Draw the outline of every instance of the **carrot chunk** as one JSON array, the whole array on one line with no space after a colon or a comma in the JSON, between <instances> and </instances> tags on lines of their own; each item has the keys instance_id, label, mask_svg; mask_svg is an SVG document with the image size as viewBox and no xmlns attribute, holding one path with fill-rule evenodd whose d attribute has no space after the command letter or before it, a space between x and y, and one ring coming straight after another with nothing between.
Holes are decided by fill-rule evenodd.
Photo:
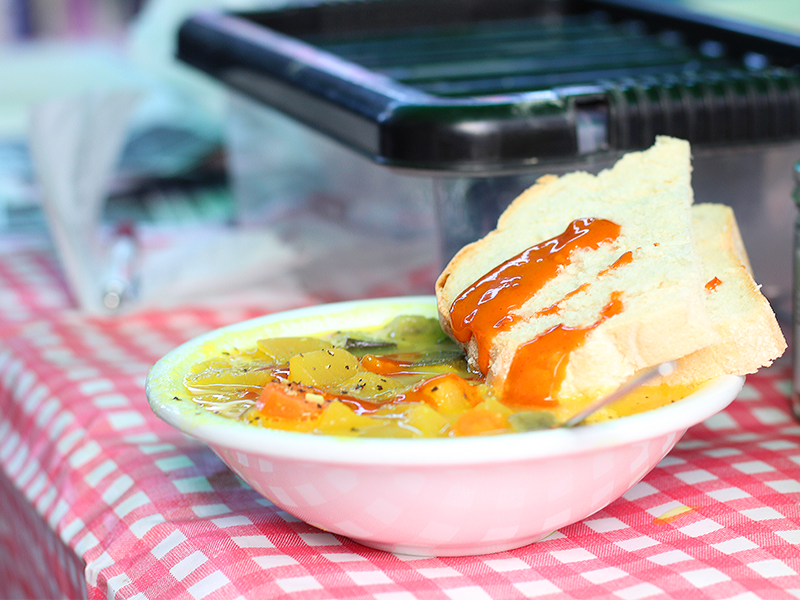
<instances>
[{"instance_id":1,"label":"carrot chunk","mask_svg":"<svg viewBox=\"0 0 800 600\"><path fill-rule=\"evenodd\" d=\"M509 426L508 420L501 415L493 411L482 408L475 408L467 411L460 415L453 427L453 433L458 436L468 436L500 432L507 430Z\"/></svg>"},{"instance_id":2,"label":"carrot chunk","mask_svg":"<svg viewBox=\"0 0 800 600\"><path fill-rule=\"evenodd\" d=\"M325 399L321 396L298 386L291 386L273 382L267 384L263 389L256 403L256 407L263 416L269 419L300 421L309 420L317 417L324 407Z\"/></svg>"}]
</instances>

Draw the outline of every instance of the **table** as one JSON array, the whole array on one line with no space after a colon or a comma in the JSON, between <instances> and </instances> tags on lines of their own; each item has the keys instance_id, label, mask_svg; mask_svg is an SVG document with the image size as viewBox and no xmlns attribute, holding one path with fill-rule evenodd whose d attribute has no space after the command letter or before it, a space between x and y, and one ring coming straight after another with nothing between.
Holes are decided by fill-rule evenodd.
<instances>
[{"instance_id":1,"label":"table","mask_svg":"<svg viewBox=\"0 0 800 600\"><path fill-rule=\"evenodd\" d=\"M800 598L800 426L789 413L790 368L785 360L748 378L740 397L724 412L691 429L671 453L642 482L605 509L528 547L491 555L460 558L419 558L387 554L313 528L275 507L232 474L210 450L161 422L148 408L142 386L150 366L168 349L207 330L285 307L277 295L270 304L230 307L189 306L106 318L78 314L48 244L33 244L0 251L0 598L191 599L287 598L301 600L330 598L480 600L489 598L612 599L708 598L733 600Z\"/></svg>"}]
</instances>

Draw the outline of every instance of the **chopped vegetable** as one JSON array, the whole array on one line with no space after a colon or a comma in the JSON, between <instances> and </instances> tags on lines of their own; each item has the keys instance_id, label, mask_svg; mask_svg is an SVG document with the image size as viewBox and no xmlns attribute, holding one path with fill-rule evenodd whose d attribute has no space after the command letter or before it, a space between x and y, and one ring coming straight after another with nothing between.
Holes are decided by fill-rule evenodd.
<instances>
[{"instance_id":1,"label":"chopped vegetable","mask_svg":"<svg viewBox=\"0 0 800 600\"><path fill-rule=\"evenodd\" d=\"M337 386L338 391L341 395L348 396L359 399L370 400L378 402L387 400L395 395L403 387L402 383L394 379L364 370L361 370L350 378Z\"/></svg>"},{"instance_id":2,"label":"chopped vegetable","mask_svg":"<svg viewBox=\"0 0 800 600\"><path fill-rule=\"evenodd\" d=\"M269 383L264 388L255 405L257 409L264 418L297 421L305 421L316 417L322 412L325 401L324 397L302 386L288 385L276 383Z\"/></svg>"},{"instance_id":3,"label":"chopped vegetable","mask_svg":"<svg viewBox=\"0 0 800 600\"><path fill-rule=\"evenodd\" d=\"M334 347L331 342L319 338L311 337L281 337L279 338L261 339L257 341L257 348L264 356L274 364L285 363L294 356L303 353L319 350L330 349Z\"/></svg>"},{"instance_id":4,"label":"chopped vegetable","mask_svg":"<svg viewBox=\"0 0 800 600\"><path fill-rule=\"evenodd\" d=\"M317 425L318 430L328 434L339 435L352 435L361 431L380 426L380 422L366 416L357 415L352 409L343 403L338 401L334 401L324 411Z\"/></svg>"},{"instance_id":5,"label":"chopped vegetable","mask_svg":"<svg viewBox=\"0 0 800 600\"><path fill-rule=\"evenodd\" d=\"M552 412L544 410L539 410L535 411L523 411L511 415L508 420L512 427L516 431L531 431L552 428L557 422L555 415Z\"/></svg>"},{"instance_id":6,"label":"chopped vegetable","mask_svg":"<svg viewBox=\"0 0 800 600\"><path fill-rule=\"evenodd\" d=\"M448 414L460 413L474 406L483 400L483 396L479 388L472 385L454 373L449 373L429 379L409 393L409 399L426 402L441 413Z\"/></svg>"},{"instance_id":7,"label":"chopped vegetable","mask_svg":"<svg viewBox=\"0 0 800 600\"><path fill-rule=\"evenodd\" d=\"M342 436L399 437L439 437L468 436L539 430L552 427L577 406L566 404L534 410L504 404L479 374L471 370L461 349L442 332L437 319L406 315L394 319L382 327L361 331L341 331L317 337L282 337L258 340L252 348L213 350L218 355L198 363L184 378L185 386L196 403L206 409L227 417L270 428ZM615 409L620 414L628 414L669 398L667 392L659 391L650 398L640 392L618 402Z\"/></svg>"},{"instance_id":8,"label":"chopped vegetable","mask_svg":"<svg viewBox=\"0 0 800 600\"><path fill-rule=\"evenodd\" d=\"M316 350L295 355L289 359L290 372L289 377L290 381L301 384L321 388L325 388L336 385L352 377L359 369L359 360L352 354L345 349L330 348L332 349Z\"/></svg>"},{"instance_id":9,"label":"chopped vegetable","mask_svg":"<svg viewBox=\"0 0 800 600\"><path fill-rule=\"evenodd\" d=\"M508 431L509 427L508 420L504 417L496 412L484 408L478 407L469 410L460 415L453 428L455 435L460 436L468 436L503 432Z\"/></svg>"}]
</instances>

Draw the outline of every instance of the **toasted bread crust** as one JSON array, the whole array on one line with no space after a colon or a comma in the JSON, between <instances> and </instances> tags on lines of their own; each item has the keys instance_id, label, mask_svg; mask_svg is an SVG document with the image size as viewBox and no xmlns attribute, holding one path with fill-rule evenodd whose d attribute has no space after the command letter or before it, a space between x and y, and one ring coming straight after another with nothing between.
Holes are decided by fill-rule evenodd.
<instances>
[{"instance_id":1,"label":"toasted bread crust","mask_svg":"<svg viewBox=\"0 0 800 600\"><path fill-rule=\"evenodd\" d=\"M769 365L784 353L787 345L776 317L768 301L761 293L751 274L750 266L733 210L721 204L698 204L693 207L693 221L696 243L701 255L704 278L708 282L704 291L706 307L713 324L720 337L720 341L688 355L679 361L679 367L668 382L682 384L706 380L725 374L745 375Z\"/></svg>"}]
</instances>

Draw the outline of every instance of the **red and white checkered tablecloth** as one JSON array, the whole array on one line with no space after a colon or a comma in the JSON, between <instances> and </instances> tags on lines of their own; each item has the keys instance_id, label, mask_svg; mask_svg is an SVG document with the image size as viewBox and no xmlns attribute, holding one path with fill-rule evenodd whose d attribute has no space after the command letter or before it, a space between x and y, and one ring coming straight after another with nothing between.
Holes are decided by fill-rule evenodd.
<instances>
[{"instance_id":1,"label":"red and white checkered tablecloth","mask_svg":"<svg viewBox=\"0 0 800 600\"><path fill-rule=\"evenodd\" d=\"M480 600L489 598L614 599L707 598L733 600L800 598L800 427L788 410L789 370L784 364L751 376L731 408L689 431L676 448L638 485L604 510L533 545L500 554L460 558L410 558L377 551L308 526L275 507L235 477L210 450L161 422L148 409L142 384L151 365L167 350L199 333L285 306L261 306L234 309L186 308L110 318L90 318L76 313L51 253L37 248L0 255L0 597L42 598L86 596L99 599L195 599L282 598L302 600L330 598Z\"/></svg>"}]
</instances>

